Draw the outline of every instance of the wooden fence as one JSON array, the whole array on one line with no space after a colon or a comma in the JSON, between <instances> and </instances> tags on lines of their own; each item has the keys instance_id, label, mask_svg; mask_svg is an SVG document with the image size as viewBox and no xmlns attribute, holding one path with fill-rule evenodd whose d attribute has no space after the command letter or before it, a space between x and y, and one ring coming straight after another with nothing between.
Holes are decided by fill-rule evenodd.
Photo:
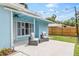
<instances>
[{"instance_id":1,"label":"wooden fence","mask_svg":"<svg viewBox=\"0 0 79 59\"><path fill-rule=\"evenodd\" d=\"M76 28L74 27L49 27L49 35L59 35L72 36L76 36Z\"/></svg>"}]
</instances>

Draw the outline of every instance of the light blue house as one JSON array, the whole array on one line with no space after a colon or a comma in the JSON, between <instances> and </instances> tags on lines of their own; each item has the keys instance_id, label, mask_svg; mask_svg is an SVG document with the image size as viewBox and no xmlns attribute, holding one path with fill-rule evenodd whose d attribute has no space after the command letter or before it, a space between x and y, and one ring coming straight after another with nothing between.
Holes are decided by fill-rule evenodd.
<instances>
[{"instance_id":1,"label":"light blue house","mask_svg":"<svg viewBox=\"0 0 79 59\"><path fill-rule=\"evenodd\" d=\"M16 45L14 44L17 43L21 41L21 42L24 41L28 41L28 36L29 38L30 33L34 32L35 34L35 38L40 38L40 34L44 31L48 34L48 25L50 22L51 21L45 20L43 18L32 11L30 11L23 6L25 5L17 4L0 4L0 49L3 48L12 48Z\"/></svg>"}]
</instances>

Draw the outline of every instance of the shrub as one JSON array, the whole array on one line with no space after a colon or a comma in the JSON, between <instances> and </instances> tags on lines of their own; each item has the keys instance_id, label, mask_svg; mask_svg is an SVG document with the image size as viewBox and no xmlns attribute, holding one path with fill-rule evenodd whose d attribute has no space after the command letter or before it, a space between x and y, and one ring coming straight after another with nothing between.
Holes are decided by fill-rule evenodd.
<instances>
[{"instance_id":1,"label":"shrub","mask_svg":"<svg viewBox=\"0 0 79 59\"><path fill-rule=\"evenodd\" d=\"M1 51L0 54L0 56L3 56L4 55Z\"/></svg>"},{"instance_id":2,"label":"shrub","mask_svg":"<svg viewBox=\"0 0 79 59\"><path fill-rule=\"evenodd\" d=\"M5 56L10 54L14 52L11 48L5 48L0 51L0 56Z\"/></svg>"}]
</instances>

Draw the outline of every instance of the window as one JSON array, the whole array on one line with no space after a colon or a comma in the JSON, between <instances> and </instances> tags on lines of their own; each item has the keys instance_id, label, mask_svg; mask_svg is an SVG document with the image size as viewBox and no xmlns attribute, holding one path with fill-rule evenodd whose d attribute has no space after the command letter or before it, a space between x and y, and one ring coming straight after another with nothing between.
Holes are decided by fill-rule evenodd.
<instances>
[{"instance_id":1,"label":"window","mask_svg":"<svg viewBox=\"0 0 79 59\"><path fill-rule=\"evenodd\" d=\"M30 25L29 31L31 34L32 30L32 24L28 24Z\"/></svg>"},{"instance_id":2,"label":"window","mask_svg":"<svg viewBox=\"0 0 79 59\"><path fill-rule=\"evenodd\" d=\"M17 22L17 33L18 37L20 35L27 35L31 33L32 28L32 24L28 23L21 22Z\"/></svg>"},{"instance_id":3,"label":"window","mask_svg":"<svg viewBox=\"0 0 79 59\"><path fill-rule=\"evenodd\" d=\"M17 24L17 29L18 27L17 31L18 33L16 34L20 35L21 27L21 23L19 21Z\"/></svg>"},{"instance_id":4,"label":"window","mask_svg":"<svg viewBox=\"0 0 79 59\"><path fill-rule=\"evenodd\" d=\"M20 28L20 22L18 22L18 28Z\"/></svg>"},{"instance_id":5,"label":"window","mask_svg":"<svg viewBox=\"0 0 79 59\"><path fill-rule=\"evenodd\" d=\"M27 23L25 23L25 28L28 28L29 26L29 24Z\"/></svg>"},{"instance_id":6,"label":"window","mask_svg":"<svg viewBox=\"0 0 79 59\"><path fill-rule=\"evenodd\" d=\"M24 23L22 23L22 27L24 27Z\"/></svg>"},{"instance_id":7,"label":"window","mask_svg":"<svg viewBox=\"0 0 79 59\"><path fill-rule=\"evenodd\" d=\"M22 35L24 35L24 29L22 29Z\"/></svg>"},{"instance_id":8,"label":"window","mask_svg":"<svg viewBox=\"0 0 79 59\"><path fill-rule=\"evenodd\" d=\"M25 33L26 35L29 34L29 24L27 23L25 23Z\"/></svg>"}]
</instances>

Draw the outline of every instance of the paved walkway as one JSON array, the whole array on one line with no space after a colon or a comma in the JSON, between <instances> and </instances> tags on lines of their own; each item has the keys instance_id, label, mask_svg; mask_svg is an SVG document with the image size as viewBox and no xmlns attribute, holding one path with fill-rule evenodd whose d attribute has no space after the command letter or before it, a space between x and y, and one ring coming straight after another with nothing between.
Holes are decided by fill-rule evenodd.
<instances>
[{"instance_id":1,"label":"paved walkway","mask_svg":"<svg viewBox=\"0 0 79 59\"><path fill-rule=\"evenodd\" d=\"M15 47L15 50L20 52L19 53L12 55L15 56L13 55L18 56L20 55L21 56L26 56L24 55L29 56L27 55L34 56L73 56L74 54L74 48L75 44L71 43L64 42L52 40L49 41L41 43L37 46L30 46L22 45Z\"/></svg>"}]
</instances>

